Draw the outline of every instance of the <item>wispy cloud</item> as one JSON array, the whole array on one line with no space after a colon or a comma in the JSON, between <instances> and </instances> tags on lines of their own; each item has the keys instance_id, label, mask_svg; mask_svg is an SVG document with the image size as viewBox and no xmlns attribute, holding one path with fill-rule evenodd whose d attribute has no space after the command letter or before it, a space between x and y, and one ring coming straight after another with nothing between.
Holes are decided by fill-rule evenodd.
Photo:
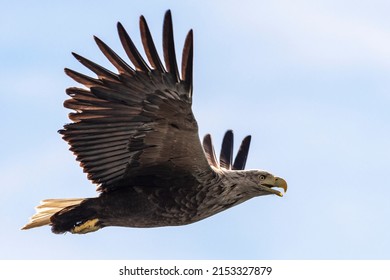
<instances>
[{"instance_id":1,"label":"wispy cloud","mask_svg":"<svg viewBox=\"0 0 390 280\"><path fill-rule=\"evenodd\" d=\"M278 40L286 56L294 54L294 59L313 64L340 64L361 62L368 63L374 63L385 66L390 66L390 33L388 24L384 21L378 21L377 13L365 13L365 5L357 5L352 1L343 1L345 8L344 12L340 12L343 8L338 1L296 1L279 0L275 1L261 1L257 2L249 1L242 1L225 5L224 13L217 13L218 18L224 20L226 25L232 25L226 28L240 29L246 36L258 38L268 36ZM379 10L388 8L388 4L381 1L375 1L369 4Z\"/></svg>"}]
</instances>

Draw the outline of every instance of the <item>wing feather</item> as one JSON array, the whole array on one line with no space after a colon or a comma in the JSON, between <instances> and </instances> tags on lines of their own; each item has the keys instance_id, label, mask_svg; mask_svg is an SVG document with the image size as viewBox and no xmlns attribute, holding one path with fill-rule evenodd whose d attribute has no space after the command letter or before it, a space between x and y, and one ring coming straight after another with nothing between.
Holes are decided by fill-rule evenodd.
<instances>
[{"instance_id":1,"label":"wing feather","mask_svg":"<svg viewBox=\"0 0 390 280\"><path fill-rule=\"evenodd\" d=\"M100 80L92 78L83 74L77 72L73 70L66 68L65 69L65 73L70 77L79 83L83 84L84 85L89 88L94 85L103 85L103 84Z\"/></svg>"},{"instance_id":2,"label":"wing feather","mask_svg":"<svg viewBox=\"0 0 390 280\"><path fill-rule=\"evenodd\" d=\"M245 167L248 155L251 140L251 136L249 135L244 138L241 144L238 152L235 158L233 166L233 170L241 170L245 169Z\"/></svg>"},{"instance_id":3,"label":"wing feather","mask_svg":"<svg viewBox=\"0 0 390 280\"><path fill-rule=\"evenodd\" d=\"M117 27L120 39L126 53L138 71L149 72L150 72L150 68L144 60L135 46L133 42L121 23L117 23Z\"/></svg>"},{"instance_id":4,"label":"wing feather","mask_svg":"<svg viewBox=\"0 0 390 280\"><path fill-rule=\"evenodd\" d=\"M220 156L220 167L230 170L232 165L233 142L233 134L232 130L228 130L225 134L223 139L221 151Z\"/></svg>"},{"instance_id":5,"label":"wing feather","mask_svg":"<svg viewBox=\"0 0 390 280\"><path fill-rule=\"evenodd\" d=\"M119 72L119 73L126 74L133 74L135 70L131 67L121 58L108 46L96 36L94 36L95 41L102 52L112 64L116 67Z\"/></svg>"},{"instance_id":6,"label":"wing feather","mask_svg":"<svg viewBox=\"0 0 390 280\"><path fill-rule=\"evenodd\" d=\"M72 55L81 63L86 67L96 74L99 78L99 79L103 80L106 79L119 80L118 75L91 61L73 52L72 51Z\"/></svg>"},{"instance_id":7,"label":"wing feather","mask_svg":"<svg viewBox=\"0 0 390 280\"><path fill-rule=\"evenodd\" d=\"M180 79L177 65L176 58L174 43L173 30L172 19L171 12L168 10L165 15L163 29L163 46L164 58L166 66L167 71L173 75L175 81L179 82Z\"/></svg>"},{"instance_id":8,"label":"wing feather","mask_svg":"<svg viewBox=\"0 0 390 280\"><path fill-rule=\"evenodd\" d=\"M192 91L193 69L193 32L194 31L190 30L186 37L185 42L183 49L182 62L182 79L189 88L186 89L190 92L190 97L192 97Z\"/></svg>"},{"instance_id":9,"label":"wing feather","mask_svg":"<svg viewBox=\"0 0 390 280\"><path fill-rule=\"evenodd\" d=\"M150 31L146 21L144 17L142 15L140 18L140 28L142 41L146 55L149 61L153 68L157 70L158 72L163 73L165 72L165 68L164 68L160 59L157 51Z\"/></svg>"},{"instance_id":10,"label":"wing feather","mask_svg":"<svg viewBox=\"0 0 390 280\"><path fill-rule=\"evenodd\" d=\"M207 160L210 165L216 168L219 168L219 165L216 158L215 151L213 146L212 139L210 134L206 134L204 137L203 142L203 147L206 157Z\"/></svg>"}]
</instances>

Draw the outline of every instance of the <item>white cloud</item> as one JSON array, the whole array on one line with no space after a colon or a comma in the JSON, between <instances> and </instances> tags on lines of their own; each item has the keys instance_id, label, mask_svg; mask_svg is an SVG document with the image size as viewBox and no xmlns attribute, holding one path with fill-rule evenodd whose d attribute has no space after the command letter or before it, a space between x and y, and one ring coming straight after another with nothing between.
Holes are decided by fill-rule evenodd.
<instances>
[{"instance_id":1,"label":"white cloud","mask_svg":"<svg viewBox=\"0 0 390 280\"><path fill-rule=\"evenodd\" d=\"M271 36L275 43L284 46L283 53L287 56L294 55L296 60L304 60L305 63L340 64L360 62L369 63L375 63L386 66L390 66L390 32L388 26L377 20L376 13L367 16L364 12L365 5L357 6L353 1L349 4L354 8L341 12L338 3L305 1L294 1L278 0L280 1L250 3L240 1L239 6L232 3L224 13L218 14L219 18L232 25L227 28L240 29L252 40L258 40L265 36ZM383 8L383 3L375 1L369 5L379 9Z\"/></svg>"}]
</instances>

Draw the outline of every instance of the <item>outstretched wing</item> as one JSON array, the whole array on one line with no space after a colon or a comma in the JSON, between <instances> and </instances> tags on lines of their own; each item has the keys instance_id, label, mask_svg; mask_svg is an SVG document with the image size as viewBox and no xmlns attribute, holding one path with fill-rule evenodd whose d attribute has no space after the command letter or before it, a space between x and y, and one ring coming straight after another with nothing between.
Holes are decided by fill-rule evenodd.
<instances>
[{"instance_id":1,"label":"outstretched wing","mask_svg":"<svg viewBox=\"0 0 390 280\"><path fill-rule=\"evenodd\" d=\"M197 123L191 110L192 96L193 36L192 29L188 34L185 41L182 60L181 77L177 67L174 44L171 14L168 10L164 17L163 36L163 49L165 65L161 62L145 19L141 15L140 26L143 46L150 66L142 57L122 25L118 22L118 32L122 45L134 68L129 65L101 40L95 37L95 41L102 52L115 67L119 73L114 73L77 54L73 56L98 76L93 78L66 68L65 73L88 89L74 88L67 89L67 93L71 98L65 101L64 106L75 111L68 116L74 122L66 125L60 132L68 143L90 180L100 185L99 190L107 190L118 187L118 182L125 178L133 177L146 172L156 172L160 169L173 174L178 170L191 172L195 169L203 170L209 167L199 140Z\"/></svg>"},{"instance_id":2,"label":"outstretched wing","mask_svg":"<svg viewBox=\"0 0 390 280\"><path fill-rule=\"evenodd\" d=\"M203 142L203 147L208 163L212 166L216 168L221 168L229 170L244 170L246 163L250 145L251 137L250 135L246 136L243 140L238 151L233 164L233 142L234 136L232 130L228 130L225 134L222 143L219 162L218 162L216 157L215 152L210 134L205 135Z\"/></svg>"}]
</instances>

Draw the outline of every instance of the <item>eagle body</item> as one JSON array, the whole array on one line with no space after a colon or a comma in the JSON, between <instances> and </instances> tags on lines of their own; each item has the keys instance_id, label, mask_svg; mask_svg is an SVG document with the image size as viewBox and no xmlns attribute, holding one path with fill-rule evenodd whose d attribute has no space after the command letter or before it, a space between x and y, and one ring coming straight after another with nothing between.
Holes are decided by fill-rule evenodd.
<instances>
[{"instance_id":1,"label":"eagle body","mask_svg":"<svg viewBox=\"0 0 390 280\"><path fill-rule=\"evenodd\" d=\"M251 140L250 136L245 137L233 161L233 134L231 130L227 131L223 139L220 157L217 161L210 134L204 137L203 142L199 139L197 123L192 111L193 31L189 32L184 43L180 73L176 62L171 13L166 11L163 28L163 56L165 65L161 62L145 19L141 15L140 26L142 42L148 63L143 58L122 25L118 23L119 37L132 67L96 36L97 46L118 71L115 73L77 54L72 53L79 62L95 73L97 77L91 77L66 68L65 73L84 87L69 87L66 92L70 97L63 105L72 111L69 115L71 122L59 131L90 180L98 186L99 196L94 198L66 199L44 199L37 208L37 212L23 229L51 225L53 233L87 233L109 226L136 227L140 228L184 225L199 221L257 196L273 194L283 196L276 188L287 190L287 182L263 170L244 170Z\"/></svg>"},{"instance_id":2,"label":"eagle body","mask_svg":"<svg viewBox=\"0 0 390 280\"><path fill-rule=\"evenodd\" d=\"M149 227L176 226L190 224L206 218L243 202L255 196L270 194L266 192L261 193L256 188L256 183L251 180L253 173L259 173L255 170L236 172L218 170L205 173L200 172L193 176L176 176L172 178L156 176L151 175L133 180L131 185L107 193L103 192L99 197L86 199L76 206L60 211L53 215L51 219L54 225L51 230L56 233L62 233L74 227L73 221L68 225L68 221L80 220L87 221L97 219L96 229L108 226L137 227L145 228ZM86 214L80 218L80 213Z\"/></svg>"}]
</instances>

